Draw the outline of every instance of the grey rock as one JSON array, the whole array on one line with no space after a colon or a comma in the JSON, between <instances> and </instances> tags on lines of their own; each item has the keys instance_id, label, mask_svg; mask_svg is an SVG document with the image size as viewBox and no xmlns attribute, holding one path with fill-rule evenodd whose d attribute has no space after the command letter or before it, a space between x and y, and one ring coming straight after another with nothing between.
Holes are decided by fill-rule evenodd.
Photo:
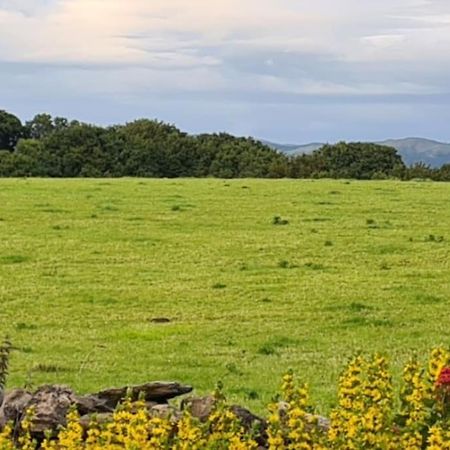
<instances>
[{"instance_id":1,"label":"grey rock","mask_svg":"<svg viewBox=\"0 0 450 450\"><path fill-rule=\"evenodd\" d=\"M148 409L151 416L164 419L170 419L174 423L178 422L182 418L182 414L179 409L169 405L165 404L157 404Z\"/></svg>"},{"instance_id":2,"label":"grey rock","mask_svg":"<svg viewBox=\"0 0 450 450\"><path fill-rule=\"evenodd\" d=\"M35 434L43 433L48 430L54 430L61 426L66 425L66 417L70 407L76 403L76 397L73 391L69 387L54 385L43 386L36 391L27 405L27 408L33 407L34 411L31 427L31 432Z\"/></svg>"},{"instance_id":3,"label":"grey rock","mask_svg":"<svg viewBox=\"0 0 450 450\"><path fill-rule=\"evenodd\" d=\"M2 428L9 422L16 423L20 421L28 405L32 398L32 394L24 389L14 389L14 390L7 392L4 397L2 404L0 408L0 427Z\"/></svg>"},{"instance_id":4,"label":"grey rock","mask_svg":"<svg viewBox=\"0 0 450 450\"><path fill-rule=\"evenodd\" d=\"M105 420L112 417L111 413L116 409L117 405L129 395L132 400L143 399L148 409L154 413L165 417L171 415L176 416L175 412L167 405L168 400L192 391L192 387L174 383L155 382L136 386L108 389L92 395L78 396L68 387L55 385L47 385L41 387L33 393L22 389L15 389L6 394L0 410L0 428L4 427L6 423L12 422L16 431L30 406L34 409L31 426L31 432L34 438L41 439L46 431L56 431L58 427L66 425L66 416L71 407L75 407L83 418L84 422L91 420L94 414L97 420Z\"/></svg>"},{"instance_id":5,"label":"grey rock","mask_svg":"<svg viewBox=\"0 0 450 450\"><path fill-rule=\"evenodd\" d=\"M260 447L266 447L268 438L267 431L268 425L267 421L257 416L247 409L237 405L233 405L230 409L240 421L246 432L254 434L256 442L258 443Z\"/></svg>"},{"instance_id":6,"label":"grey rock","mask_svg":"<svg viewBox=\"0 0 450 450\"><path fill-rule=\"evenodd\" d=\"M204 397L194 397L188 398L183 400L181 404L181 409L190 413L194 417L198 419L203 422L205 422L211 414L216 403L216 399L212 396L206 396Z\"/></svg>"},{"instance_id":7,"label":"grey rock","mask_svg":"<svg viewBox=\"0 0 450 450\"><path fill-rule=\"evenodd\" d=\"M192 392L193 387L172 382L154 382L136 386L108 389L94 394L78 397L76 402L77 407L81 414L87 414L95 412L112 412L116 408L118 404L128 396L134 401L141 399L147 402L166 403L171 399Z\"/></svg>"}]
</instances>

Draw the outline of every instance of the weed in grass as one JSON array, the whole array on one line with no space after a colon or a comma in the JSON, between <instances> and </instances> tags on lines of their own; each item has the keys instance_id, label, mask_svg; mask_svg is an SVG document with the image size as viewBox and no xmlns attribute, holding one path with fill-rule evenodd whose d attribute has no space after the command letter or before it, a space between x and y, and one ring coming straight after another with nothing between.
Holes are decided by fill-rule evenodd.
<instances>
[{"instance_id":1,"label":"weed in grass","mask_svg":"<svg viewBox=\"0 0 450 450\"><path fill-rule=\"evenodd\" d=\"M285 219L284 219L280 216L274 216L272 222L273 225L282 225L280 226L288 225L289 223L289 221Z\"/></svg>"},{"instance_id":2,"label":"weed in grass","mask_svg":"<svg viewBox=\"0 0 450 450\"><path fill-rule=\"evenodd\" d=\"M33 351L32 347L26 346L22 347L18 347L17 350L17 351L21 352L25 354L29 354L33 352Z\"/></svg>"},{"instance_id":3,"label":"weed in grass","mask_svg":"<svg viewBox=\"0 0 450 450\"><path fill-rule=\"evenodd\" d=\"M115 212L119 211L119 208L115 206L111 205L103 205L105 206L101 206L97 208L101 210L101 211L110 212Z\"/></svg>"},{"instance_id":4,"label":"weed in grass","mask_svg":"<svg viewBox=\"0 0 450 450\"><path fill-rule=\"evenodd\" d=\"M260 398L260 397L257 391L253 389L246 389L244 388L243 392L245 396L248 400L256 400Z\"/></svg>"},{"instance_id":5,"label":"weed in grass","mask_svg":"<svg viewBox=\"0 0 450 450\"><path fill-rule=\"evenodd\" d=\"M34 324L32 324L21 322L15 324L15 329L18 331L23 331L36 330L37 328L38 327Z\"/></svg>"},{"instance_id":6,"label":"weed in grass","mask_svg":"<svg viewBox=\"0 0 450 450\"><path fill-rule=\"evenodd\" d=\"M414 298L415 303L417 303L421 305L435 305L440 304L445 302L445 299L439 296L425 293L419 293L421 294L417 294Z\"/></svg>"},{"instance_id":7,"label":"weed in grass","mask_svg":"<svg viewBox=\"0 0 450 450\"><path fill-rule=\"evenodd\" d=\"M383 261L380 265L380 270L390 270L391 268L388 263L384 262Z\"/></svg>"},{"instance_id":8,"label":"weed in grass","mask_svg":"<svg viewBox=\"0 0 450 450\"><path fill-rule=\"evenodd\" d=\"M431 234L425 238L425 242L428 242L441 243L445 240L444 236Z\"/></svg>"},{"instance_id":9,"label":"weed in grass","mask_svg":"<svg viewBox=\"0 0 450 450\"><path fill-rule=\"evenodd\" d=\"M27 256L21 255L7 255L5 256L0 256L0 264L8 265L11 264L20 264L26 262L27 262L31 259Z\"/></svg>"},{"instance_id":10,"label":"weed in grass","mask_svg":"<svg viewBox=\"0 0 450 450\"><path fill-rule=\"evenodd\" d=\"M63 209L53 208L45 208L41 210L43 211L42 212L53 214L62 213L67 213L68 211Z\"/></svg>"},{"instance_id":11,"label":"weed in grass","mask_svg":"<svg viewBox=\"0 0 450 450\"><path fill-rule=\"evenodd\" d=\"M180 205L174 205L171 207L171 211L175 212L183 210L182 209Z\"/></svg>"},{"instance_id":12,"label":"weed in grass","mask_svg":"<svg viewBox=\"0 0 450 450\"><path fill-rule=\"evenodd\" d=\"M394 327L394 322L390 320L386 319L380 319L361 316L355 316L345 320L341 323L346 327L352 326L355 327Z\"/></svg>"},{"instance_id":13,"label":"weed in grass","mask_svg":"<svg viewBox=\"0 0 450 450\"><path fill-rule=\"evenodd\" d=\"M171 319L164 317L156 317L158 318L154 318L150 319L150 322L156 324L167 324L172 322Z\"/></svg>"},{"instance_id":14,"label":"weed in grass","mask_svg":"<svg viewBox=\"0 0 450 450\"><path fill-rule=\"evenodd\" d=\"M230 393L237 394L240 396L242 396L248 400L258 400L260 397L260 395L255 389L246 387L240 387L230 390Z\"/></svg>"},{"instance_id":15,"label":"weed in grass","mask_svg":"<svg viewBox=\"0 0 450 450\"><path fill-rule=\"evenodd\" d=\"M304 267L313 270L324 270L325 268L326 267L322 264L310 262L304 264Z\"/></svg>"},{"instance_id":16,"label":"weed in grass","mask_svg":"<svg viewBox=\"0 0 450 450\"><path fill-rule=\"evenodd\" d=\"M271 344L275 346L280 348L285 347L296 344L298 342L290 337L284 336L275 336L270 340Z\"/></svg>"},{"instance_id":17,"label":"weed in grass","mask_svg":"<svg viewBox=\"0 0 450 450\"><path fill-rule=\"evenodd\" d=\"M374 308L370 306L362 303L357 302L353 302L349 305L348 309L351 311L355 312L359 312L371 310Z\"/></svg>"},{"instance_id":18,"label":"weed in grass","mask_svg":"<svg viewBox=\"0 0 450 450\"><path fill-rule=\"evenodd\" d=\"M228 286L226 284L220 283L216 283L212 285L212 288L215 289L224 289Z\"/></svg>"},{"instance_id":19,"label":"weed in grass","mask_svg":"<svg viewBox=\"0 0 450 450\"><path fill-rule=\"evenodd\" d=\"M68 230L71 228L67 225L55 225L51 227L53 228L52 229L57 231Z\"/></svg>"},{"instance_id":20,"label":"weed in grass","mask_svg":"<svg viewBox=\"0 0 450 450\"><path fill-rule=\"evenodd\" d=\"M259 347L257 353L263 355L278 355L278 350L287 347L296 343L293 339L283 336L275 336L265 343Z\"/></svg>"},{"instance_id":21,"label":"weed in grass","mask_svg":"<svg viewBox=\"0 0 450 450\"><path fill-rule=\"evenodd\" d=\"M230 362L225 365L226 371L227 369L228 374L232 375L241 376L243 375L243 373L234 362Z\"/></svg>"},{"instance_id":22,"label":"weed in grass","mask_svg":"<svg viewBox=\"0 0 450 450\"><path fill-rule=\"evenodd\" d=\"M291 263L290 265L289 261L284 260L280 260L277 265L278 268L286 269L291 268Z\"/></svg>"},{"instance_id":23,"label":"weed in grass","mask_svg":"<svg viewBox=\"0 0 450 450\"><path fill-rule=\"evenodd\" d=\"M331 240L327 240L326 242L325 240L324 246L327 247L331 247L333 246L333 242Z\"/></svg>"},{"instance_id":24,"label":"weed in grass","mask_svg":"<svg viewBox=\"0 0 450 450\"><path fill-rule=\"evenodd\" d=\"M277 353L276 348L270 343L265 343L267 344L263 344L257 351L258 354L269 356L270 355L276 355Z\"/></svg>"},{"instance_id":25,"label":"weed in grass","mask_svg":"<svg viewBox=\"0 0 450 450\"><path fill-rule=\"evenodd\" d=\"M34 372L49 373L58 373L65 372L69 371L69 369L65 367L54 364L42 363L38 363L32 367L32 371Z\"/></svg>"}]
</instances>

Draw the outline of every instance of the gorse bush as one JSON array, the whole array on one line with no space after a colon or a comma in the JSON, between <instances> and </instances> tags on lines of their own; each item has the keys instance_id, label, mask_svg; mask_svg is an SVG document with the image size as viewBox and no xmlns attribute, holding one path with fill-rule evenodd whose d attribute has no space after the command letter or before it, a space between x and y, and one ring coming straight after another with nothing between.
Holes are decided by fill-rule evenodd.
<instances>
[{"instance_id":1,"label":"gorse bush","mask_svg":"<svg viewBox=\"0 0 450 450\"><path fill-rule=\"evenodd\" d=\"M401 385L396 396L386 357L375 355L371 359L359 354L351 360L339 380L338 403L331 413L329 421L317 416L308 396L308 387L298 382L292 370L284 376L282 386L282 401L275 401L268 407L269 413L266 430L245 428L227 404L220 388L215 393L215 405L207 420L202 422L185 412L178 417L152 417L142 402L125 401L115 412L109 422L101 423L93 419L87 429L82 427L76 411L71 411L68 417L67 425L54 436L49 436L40 444L43 449L91 450L102 449L173 449L177 450L214 449L250 450L260 448L262 439L268 449L343 450L375 449L384 450L411 449L450 450L450 352L441 348L433 350L427 367L422 367L417 358L411 358L404 368ZM33 449L37 447L30 434L33 414L31 409L22 424L21 433L16 440L12 440L12 428L8 425L0 435L0 449Z\"/></svg>"}]
</instances>

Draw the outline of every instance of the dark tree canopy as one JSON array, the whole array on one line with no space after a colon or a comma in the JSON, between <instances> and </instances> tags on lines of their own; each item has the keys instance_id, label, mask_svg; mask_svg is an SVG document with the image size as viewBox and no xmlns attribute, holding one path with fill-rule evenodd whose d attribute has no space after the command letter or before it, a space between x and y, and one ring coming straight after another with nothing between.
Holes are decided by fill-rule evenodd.
<instances>
[{"instance_id":1,"label":"dark tree canopy","mask_svg":"<svg viewBox=\"0 0 450 450\"><path fill-rule=\"evenodd\" d=\"M322 161L323 166L331 178L346 178L371 179L375 177L379 174L384 174L387 176L394 176L395 172L404 168L404 164L401 157L395 148L371 143L349 143L341 142L334 145L326 145L315 152L315 156Z\"/></svg>"},{"instance_id":2,"label":"dark tree canopy","mask_svg":"<svg viewBox=\"0 0 450 450\"><path fill-rule=\"evenodd\" d=\"M343 142L333 145L326 145L312 153L289 157L252 138L236 137L225 133L190 135L169 124L154 120L142 119L122 125L102 127L39 113L23 127L18 117L0 110L0 176L81 177L119 177L128 176L151 177L201 177L240 178L244 177L265 178L339 178L372 179L395 178L403 179L426 178L443 181L450 180L450 164L434 170L423 163L406 167L395 148L369 143L349 143Z\"/></svg>"},{"instance_id":3,"label":"dark tree canopy","mask_svg":"<svg viewBox=\"0 0 450 450\"><path fill-rule=\"evenodd\" d=\"M0 150L6 150L13 151L18 141L23 134L24 130L20 119L15 116L14 115L3 110L0 110Z\"/></svg>"}]
</instances>

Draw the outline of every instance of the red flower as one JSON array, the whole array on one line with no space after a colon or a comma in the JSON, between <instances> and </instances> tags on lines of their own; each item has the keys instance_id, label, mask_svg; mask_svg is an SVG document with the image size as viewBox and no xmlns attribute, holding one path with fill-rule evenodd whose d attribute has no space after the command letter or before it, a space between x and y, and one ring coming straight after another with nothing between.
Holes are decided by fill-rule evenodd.
<instances>
[{"instance_id":1,"label":"red flower","mask_svg":"<svg viewBox=\"0 0 450 450\"><path fill-rule=\"evenodd\" d=\"M442 369L436 382L436 385L440 387L450 387L450 367L446 367Z\"/></svg>"}]
</instances>

